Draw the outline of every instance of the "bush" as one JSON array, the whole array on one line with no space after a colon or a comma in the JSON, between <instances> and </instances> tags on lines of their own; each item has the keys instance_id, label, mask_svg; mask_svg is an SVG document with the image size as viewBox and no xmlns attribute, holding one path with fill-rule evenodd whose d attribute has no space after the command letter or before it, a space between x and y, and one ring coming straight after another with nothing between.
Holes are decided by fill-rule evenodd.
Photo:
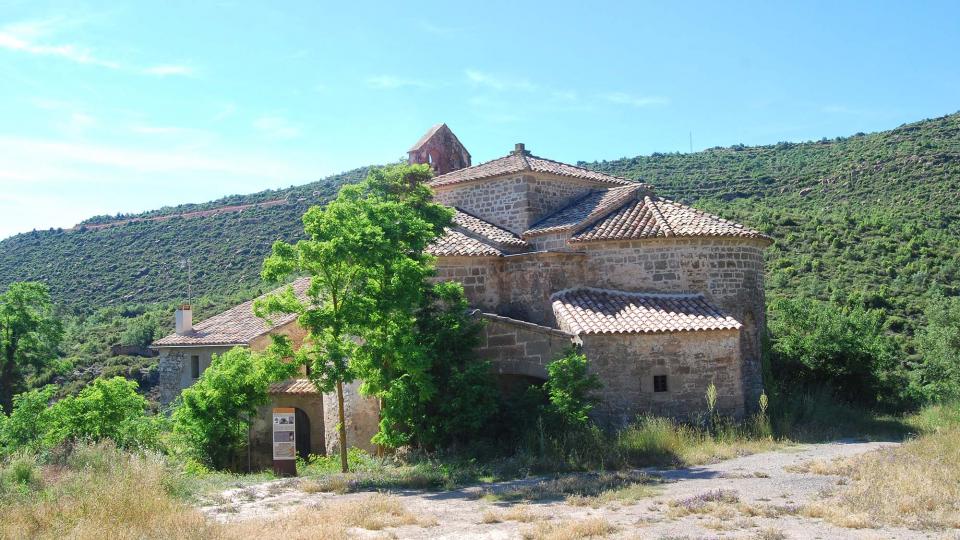
<instances>
[{"instance_id":1,"label":"bush","mask_svg":"<svg viewBox=\"0 0 960 540\"><path fill-rule=\"evenodd\" d=\"M930 402L954 402L960 400L960 297L949 298L937 297L932 300L925 311L927 325L917 336L918 351L923 360L915 367L911 387L914 394L920 399Z\"/></svg>"},{"instance_id":2,"label":"bush","mask_svg":"<svg viewBox=\"0 0 960 540\"><path fill-rule=\"evenodd\" d=\"M795 389L828 387L840 399L869 406L899 404L904 383L896 362L897 346L885 333L882 314L879 310L850 309L805 298L773 301L770 328L774 339L770 359L773 378L781 387Z\"/></svg>"},{"instance_id":3,"label":"bush","mask_svg":"<svg viewBox=\"0 0 960 540\"><path fill-rule=\"evenodd\" d=\"M255 354L247 349L237 347L221 355L214 355L210 366L193 385L182 392L172 416L174 433L189 455L207 466L217 469L222 469L234 466L240 450L245 446L249 427L259 407L268 401L267 386L285 372L273 356Z\"/></svg>"},{"instance_id":4,"label":"bush","mask_svg":"<svg viewBox=\"0 0 960 540\"><path fill-rule=\"evenodd\" d=\"M570 349L565 355L553 361L547 366L548 376L545 387L549 400L548 413L559 421L561 428L574 429L586 427L589 421L589 414L598 400L592 393L602 387L597 376L588 372L588 362L586 356L576 349Z\"/></svg>"},{"instance_id":5,"label":"bush","mask_svg":"<svg viewBox=\"0 0 960 540\"><path fill-rule=\"evenodd\" d=\"M136 392L137 384L120 377L109 379L98 379L80 391L78 395L65 398L50 405L57 388L51 385L20 394L14 398L14 410L0 424L0 448L7 454L19 451L39 452L48 450L64 442L113 440L121 448L159 448L164 419L146 415L148 402Z\"/></svg>"}]
</instances>

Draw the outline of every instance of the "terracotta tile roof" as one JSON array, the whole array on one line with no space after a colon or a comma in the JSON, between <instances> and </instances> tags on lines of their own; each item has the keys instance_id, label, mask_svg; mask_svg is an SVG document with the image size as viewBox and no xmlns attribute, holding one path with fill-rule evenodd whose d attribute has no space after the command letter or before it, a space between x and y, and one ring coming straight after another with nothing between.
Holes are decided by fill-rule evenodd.
<instances>
[{"instance_id":1,"label":"terracotta tile roof","mask_svg":"<svg viewBox=\"0 0 960 540\"><path fill-rule=\"evenodd\" d=\"M637 183L627 179L613 176L531 155L527 152L521 153L513 152L506 156L474 166L450 172L436 177L428 184L432 187L437 187L461 183L473 180L529 171L546 173L592 181L609 185L628 185Z\"/></svg>"},{"instance_id":2,"label":"terracotta tile roof","mask_svg":"<svg viewBox=\"0 0 960 540\"><path fill-rule=\"evenodd\" d=\"M668 200L655 196L647 196L640 200L627 204L571 237L570 242L581 242L611 240L626 240L665 237L729 237L771 239L757 231L736 223L702 211Z\"/></svg>"},{"instance_id":3,"label":"terracotta tile roof","mask_svg":"<svg viewBox=\"0 0 960 540\"><path fill-rule=\"evenodd\" d=\"M291 379L284 381L273 383L268 387L268 394L274 395L279 394L293 394L298 395L319 394L314 384L308 379L302 377L297 379Z\"/></svg>"},{"instance_id":4,"label":"terracotta tile roof","mask_svg":"<svg viewBox=\"0 0 960 540\"><path fill-rule=\"evenodd\" d=\"M488 240L499 245L509 247L522 248L529 247L528 243L514 233L468 213L456 207L453 221L455 225L470 232L483 237Z\"/></svg>"},{"instance_id":5,"label":"terracotta tile roof","mask_svg":"<svg viewBox=\"0 0 960 540\"><path fill-rule=\"evenodd\" d=\"M503 256L505 253L496 247L466 235L456 230L448 229L445 234L436 240L428 246L427 251L434 256Z\"/></svg>"},{"instance_id":6,"label":"terracotta tile roof","mask_svg":"<svg viewBox=\"0 0 960 540\"><path fill-rule=\"evenodd\" d=\"M193 332L187 335L171 334L154 342L153 347L188 346L230 345L247 344L255 338L267 333L296 319L296 315L275 315L272 319L273 324L269 325L253 313L253 300L238 305L228 310L194 325ZM299 295L303 295L310 283L310 277L297 279L293 284L295 292Z\"/></svg>"},{"instance_id":7,"label":"terracotta tile roof","mask_svg":"<svg viewBox=\"0 0 960 540\"><path fill-rule=\"evenodd\" d=\"M580 288L557 293L552 296L554 314L561 329L576 334L615 334L648 333L740 329L740 323L710 304L699 294L671 294L633 293L611 290Z\"/></svg>"},{"instance_id":8,"label":"terracotta tile roof","mask_svg":"<svg viewBox=\"0 0 960 540\"><path fill-rule=\"evenodd\" d=\"M528 230L524 232L524 236L541 234L585 227L615 210L630 200L635 199L637 195L643 188L639 183L629 186L625 186L596 191L592 192L580 199L539 221Z\"/></svg>"}]
</instances>

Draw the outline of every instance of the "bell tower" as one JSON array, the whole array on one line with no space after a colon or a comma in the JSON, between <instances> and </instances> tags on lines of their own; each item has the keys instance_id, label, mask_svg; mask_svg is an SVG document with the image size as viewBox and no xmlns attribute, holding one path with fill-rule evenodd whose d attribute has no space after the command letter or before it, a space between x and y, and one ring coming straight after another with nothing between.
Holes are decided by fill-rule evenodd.
<instances>
[{"instance_id":1,"label":"bell tower","mask_svg":"<svg viewBox=\"0 0 960 540\"><path fill-rule=\"evenodd\" d=\"M430 165L436 176L471 166L471 156L455 135L445 123L441 123L434 126L427 131L408 152L408 164L426 164Z\"/></svg>"}]
</instances>

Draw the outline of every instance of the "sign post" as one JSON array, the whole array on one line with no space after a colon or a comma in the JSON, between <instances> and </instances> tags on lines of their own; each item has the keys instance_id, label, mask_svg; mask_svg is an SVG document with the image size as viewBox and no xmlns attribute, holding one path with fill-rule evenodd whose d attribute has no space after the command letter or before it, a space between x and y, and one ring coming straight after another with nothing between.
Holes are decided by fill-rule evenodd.
<instances>
[{"instance_id":1,"label":"sign post","mask_svg":"<svg viewBox=\"0 0 960 540\"><path fill-rule=\"evenodd\" d=\"M278 476L296 476L296 436L295 421L296 417L294 408L273 408L273 471Z\"/></svg>"}]
</instances>

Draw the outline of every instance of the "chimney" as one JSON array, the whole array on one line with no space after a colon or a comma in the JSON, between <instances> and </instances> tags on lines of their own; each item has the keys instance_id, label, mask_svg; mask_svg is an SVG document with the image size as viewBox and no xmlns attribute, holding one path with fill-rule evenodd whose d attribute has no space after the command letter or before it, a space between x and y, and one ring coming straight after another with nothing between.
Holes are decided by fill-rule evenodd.
<instances>
[{"instance_id":1,"label":"chimney","mask_svg":"<svg viewBox=\"0 0 960 540\"><path fill-rule=\"evenodd\" d=\"M175 330L177 335L188 335L193 332L192 319L192 309L190 304L183 304L175 311Z\"/></svg>"},{"instance_id":2,"label":"chimney","mask_svg":"<svg viewBox=\"0 0 960 540\"><path fill-rule=\"evenodd\" d=\"M529 153L525 148L525 144L523 143L516 143L515 145L515 149L513 152L514 155L519 155L517 156L525 155L529 155Z\"/></svg>"}]
</instances>

